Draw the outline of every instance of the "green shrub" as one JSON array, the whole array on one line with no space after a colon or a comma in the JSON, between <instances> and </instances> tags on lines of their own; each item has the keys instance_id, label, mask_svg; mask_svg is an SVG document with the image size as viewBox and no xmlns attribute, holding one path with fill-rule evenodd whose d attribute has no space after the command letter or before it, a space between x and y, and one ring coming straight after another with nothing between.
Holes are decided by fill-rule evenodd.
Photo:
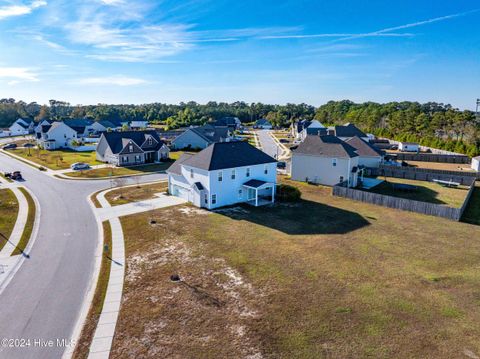
<instances>
[{"instance_id":1,"label":"green shrub","mask_svg":"<svg viewBox=\"0 0 480 359\"><path fill-rule=\"evenodd\" d=\"M283 184L281 184L277 186L276 196L279 201L294 202L300 200L301 196L301 191L296 187L289 185Z\"/></svg>"}]
</instances>

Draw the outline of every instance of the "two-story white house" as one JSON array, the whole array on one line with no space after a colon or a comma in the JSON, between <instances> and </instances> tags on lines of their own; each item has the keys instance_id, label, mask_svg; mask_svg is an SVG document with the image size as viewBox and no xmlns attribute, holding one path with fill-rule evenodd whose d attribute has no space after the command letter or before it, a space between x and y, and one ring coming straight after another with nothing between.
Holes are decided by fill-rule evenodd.
<instances>
[{"instance_id":1,"label":"two-story white house","mask_svg":"<svg viewBox=\"0 0 480 359\"><path fill-rule=\"evenodd\" d=\"M195 154L184 153L167 171L169 184L169 193L187 200L196 206L211 209L241 203L247 203L256 206L274 202L276 186L276 160L246 142L218 142Z\"/></svg>"},{"instance_id":2,"label":"two-story white house","mask_svg":"<svg viewBox=\"0 0 480 359\"><path fill-rule=\"evenodd\" d=\"M37 144L41 147L47 150L54 150L62 148L70 148L73 140L77 142L78 138L77 132L69 126L62 122L53 122L48 125L41 125L40 132L36 132L36 136Z\"/></svg>"},{"instance_id":3,"label":"two-story white house","mask_svg":"<svg viewBox=\"0 0 480 359\"><path fill-rule=\"evenodd\" d=\"M35 125L34 121L31 119L26 119L18 118L9 128L10 136L26 135L32 133Z\"/></svg>"}]
</instances>

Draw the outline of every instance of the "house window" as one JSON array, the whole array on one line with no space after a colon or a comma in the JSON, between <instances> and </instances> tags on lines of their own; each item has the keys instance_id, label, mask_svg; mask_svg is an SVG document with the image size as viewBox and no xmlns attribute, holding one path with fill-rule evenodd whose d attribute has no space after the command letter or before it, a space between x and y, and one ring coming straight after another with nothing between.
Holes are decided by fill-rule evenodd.
<instances>
[{"instance_id":1,"label":"house window","mask_svg":"<svg viewBox=\"0 0 480 359\"><path fill-rule=\"evenodd\" d=\"M334 166L334 168L337 164L337 159L335 158L333 159L332 160L332 166Z\"/></svg>"},{"instance_id":2,"label":"house window","mask_svg":"<svg viewBox=\"0 0 480 359\"><path fill-rule=\"evenodd\" d=\"M192 169L190 169L190 177L193 178L194 178L194 170Z\"/></svg>"},{"instance_id":3,"label":"house window","mask_svg":"<svg viewBox=\"0 0 480 359\"><path fill-rule=\"evenodd\" d=\"M208 194L204 194L204 203L207 204L208 204Z\"/></svg>"},{"instance_id":4,"label":"house window","mask_svg":"<svg viewBox=\"0 0 480 359\"><path fill-rule=\"evenodd\" d=\"M242 189L239 189L238 192L238 198L241 199L242 199L243 193Z\"/></svg>"},{"instance_id":5,"label":"house window","mask_svg":"<svg viewBox=\"0 0 480 359\"><path fill-rule=\"evenodd\" d=\"M122 160L123 163L127 163L128 161L128 157L124 156L123 155Z\"/></svg>"},{"instance_id":6,"label":"house window","mask_svg":"<svg viewBox=\"0 0 480 359\"><path fill-rule=\"evenodd\" d=\"M141 160L140 155L136 155L135 157L135 161L138 162L142 161Z\"/></svg>"},{"instance_id":7,"label":"house window","mask_svg":"<svg viewBox=\"0 0 480 359\"><path fill-rule=\"evenodd\" d=\"M153 143L152 139L150 136L148 139L148 144L150 147Z\"/></svg>"},{"instance_id":8,"label":"house window","mask_svg":"<svg viewBox=\"0 0 480 359\"><path fill-rule=\"evenodd\" d=\"M339 180L341 184L344 180L344 177L342 176L341 175Z\"/></svg>"},{"instance_id":9,"label":"house window","mask_svg":"<svg viewBox=\"0 0 480 359\"><path fill-rule=\"evenodd\" d=\"M129 152L133 152L133 145L131 144L129 144Z\"/></svg>"},{"instance_id":10,"label":"house window","mask_svg":"<svg viewBox=\"0 0 480 359\"><path fill-rule=\"evenodd\" d=\"M268 166L266 165L264 165L264 174L268 174Z\"/></svg>"},{"instance_id":11,"label":"house window","mask_svg":"<svg viewBox=\"0 0 480 359\"><path fill-rule=\"evenodd\" d=\"M233 169L231 173L231 178L233 181L236 177L235 169Z\"/></svg>"},{"instance_id":12,"label":"house window","mask_svg":"<svg viewBox=\"0 0 480 359\"><path fill-rule=\"evenodd\" d=\"M217 195L215 194L214 193L211 197L211 204L214 205L216 204L217 200Z\"/></svg>"},{"instance_id":13,"label":"house window","mask_svg":"<svg viewBox=\"0 0 480 359\"><path fill-rule=\"evenodd\" d=\"M219 182L223 181L223 171L219 171L218 174L218 180Z\"/></svg>"},{"instance_id":14,"label":"house window","mask_svg":"<svg viewBox=\"0 0 480 359\"><path fill-rule=\"evenodd\" d=\"M249 166L246 170L246 177L250 177L250 169Z\"/></svg>"}]
</instances>

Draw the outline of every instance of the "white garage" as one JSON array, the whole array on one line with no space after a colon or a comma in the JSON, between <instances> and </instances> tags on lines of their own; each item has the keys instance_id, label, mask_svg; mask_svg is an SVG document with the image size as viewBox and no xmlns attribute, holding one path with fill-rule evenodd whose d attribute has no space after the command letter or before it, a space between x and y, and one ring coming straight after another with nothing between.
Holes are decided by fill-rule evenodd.
<instances>
[{"instance_id":1,"label":"white garage","mask_svg":"<svg viewBox=\"0 0 480 359\"><path fill-rule=\"evenodd\" d=\"M173 185L172 188L172 195L184 199L188 201L190 200L190 190L177 185Z\"/></svg>"}]
</instances>

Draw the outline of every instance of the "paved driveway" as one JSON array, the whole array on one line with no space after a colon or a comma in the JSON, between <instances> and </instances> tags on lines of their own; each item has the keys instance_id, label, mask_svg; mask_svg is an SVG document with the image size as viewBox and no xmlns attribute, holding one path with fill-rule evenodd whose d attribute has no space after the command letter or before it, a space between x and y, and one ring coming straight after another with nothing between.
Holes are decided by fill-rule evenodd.
<instances>
[{"instance_id":1,"label":"paved driveway","mask_svg":"<svg viewBox=\"0 0 480 359\"><path fill-rule=\"evenodd\" d=\"M30 346L19 348L0 347L0 358L10 359L21 358L60 358L66 348L55 344L57 339L70 339L92 278L95 259L94 255L98 239L98 230L93 212L87 201L88 194L109 187L109 181L85 181L63 180L48 176L36 169L0 153L0 171L21 170L25 180L24 185L33 192L40 204L40 220L39 231L29 259L24 262L11 282L0 295L0 338L21 339L30 340ZM141 183L166 178L165 173L142 176ZM54 340L54 347L42 347L36 344ZM128 183L134 184L134 180L129 178Z\"/></svg>"}]
</instances>

